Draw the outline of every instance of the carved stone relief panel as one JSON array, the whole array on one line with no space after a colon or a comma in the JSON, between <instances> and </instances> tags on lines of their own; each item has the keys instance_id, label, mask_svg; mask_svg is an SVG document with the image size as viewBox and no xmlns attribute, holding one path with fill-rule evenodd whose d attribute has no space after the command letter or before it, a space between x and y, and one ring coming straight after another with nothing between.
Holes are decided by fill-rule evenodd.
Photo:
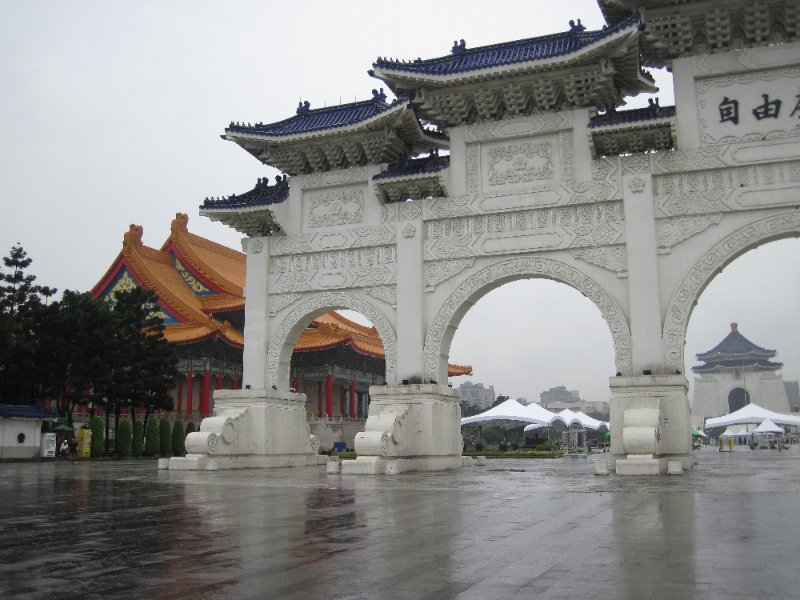
<instances>
[{"instance_id":1,"label":"carved stone relief panel","mask_svg":"<svg viewBox=\"0 0 800 600\"><path fill-rule=\"evenodd\" d=\"M474 216L459 218L425 221L425 260L476 256L488 254L523 252L564 248L606 245L621 242L624 236L624 220L622 203L592 204Z\"/></svg>"},{"instance_id":2,"label":"carved stone relief panel","mask_svg":"<svg viewBox=\"0 0 800 600\"><path fill-rule=\"evenodd\" d=\"M800 234L800 212L791 211L758 220L739 229L714 245L692 266L674 292L667 306L664 330L664 344L670 366L682 371L684 367L683 351L686 332L692 307L696 304L702 291L716 274L726 265L745 251L767 241L773 240L787 234L796 235Z\"/></svg>"},{"instance_id":3,"label":"carved stone relief panel","mask_svg":"<svg viewBox=\"0 0 800 600\"><path fill-rule=\"evenodd\" d=\"M466 269L470 268L474 263L475 258L464 258L460 259L444 260L425 262L425 292L431 292L435 289L437 285L451 278Z\"/></svg>"},{"instance_id":4,"label":"carved stone relief panel","mask_svg":"<svg viewBox=\"0 0 800 600\"><path fill-rule=\"evenodd\" d=\"M304 199L306 226L312 228L332 227L362 223L364 219L365 197L363 188L341 188L332 190L305 192Z\"/></svg>"},{"instance_id":5,"label":"carved stone relief panel","mask_svg":"<svg viewBox=\"0 0 800 600\"><path fill-rule=\"evenodd\" d=\"M300 299L301 295L297 293L291 293L287 294L273 294L269 296L268 307L269 315L274 316L279 312L288 306L296 302Z\"/></svg>"},{"instance_id":6,"label":"carved stone relief panel","mask_svg":"<svg viewBox=\"0 0 800 600\"><path fill-rule=\"evenodd\" d=\"M688 217L678 217L662 219L657 220L657 235L658 253L664 253L670 252L673 247L682 242L706 230L707 228L720 222L722 216L719 212L714 214L700 215Z\"/></svg>"},{"instance_id":7,"label":"carved stone relief panel","mask_svg":"<svg viewBox=\"0 0 800 600\"><path fill-rule=\"evenodd\" d=\"M627 257L624 245L614 245L612 246L575 249L570 252L573 257L616 273L618 277L627 277Z\"/></svg>"},{"instance_id":8,"label":"carved stone relief panel","mask_svg":"<svg viewBox=\"0 0 800 600\"><path fill-rule=\"evenodd\" d=\"M465 302L475 300L472 296L480 290L492 287L493 282L506 281L510 278L543 277L568 284L584 294L597 305L609 326L614 344L617 370L626 375L631 373L631 343L629 326L621 309L614 299L602 286L580 270L565 263L546 258L519 257L500 261L485 268L472 275L453 292L444 302L438 311L427 333L424 349L426 378L439 379L440 357L447 354L450 348L442 348L447 331L456 324L452 322L455 315Z\"/></svg>"},{"instance_id":9,"label":"carved stone relief panel","mask_svg":"<svg viewBox=\"0 0 800 600\"><path fill-rule=\"evenodd\" d=\"M365 168L360 167L351 168L326 172L313 173L305 176L303 182L303 189L310 189L334 186L338 186L368 181L369 174Z\"/></svg>"},{"instance_id":10,"label":"carved stone relief panel","mask_svg":"<svg viewBox=\"0 0 800 600\"><path fill-rule=\"evenodd\" d=\"M784 68L702 79L696 82L701 138L706 144L727 144L753 140L757 141L800 136L800 97L797 92L800 87L800 67Z\"/></svg>"},{"instance_id":11,"label":"carved stone relief panel","mask_svg":"<svg viewBox=\"0 0 800 600\"><path fill-rule=\"evenodd\" d=\"M544 136L542 137L516 140L512 143L502 142L481 145L481 161L484 168L483 179L483 193L494 195L525 191L532 191L551 188L553 181L559 173L560 163L557 136Z\"/></svg>"},{"instance_id":12,"label":"carved stone relief panel","mask_svg":"<svg viewBox=\"0 0 800 600\"><path fill-rule=\"evenodd\" d=\"M380 286L365 288L364 292L373 297L394 307L397 305L397 287L394 285L387 285L385 286Z\"/></svg>"},{"instance_id":13,"label":"carved stone relief panel","mask_svg":"<svg viewBox=\"0 0 800 600\"><path fill-rule=\"evenodd\" d=\"M395 283L396 250L394 246L379 246L326 252L274 257L271 262L270 289L277 293L299 292L315 290L367 287Z\"/></svg>"},{"instance_id":14,"label":"carved stone relief panel","mask_svg":"<svg viewBox=\"0 0 800 600\"><path fill-rule=\"evenodd\" d=\"M567 179L568 175L565 158L564 180L561 184L566 193L567 203L574 204L593 202L604 202L622 199L620 170L620 159L616 157L607 157L593 160L591 166L592 180L581 180Z\"/></svg>"}]
</instances>

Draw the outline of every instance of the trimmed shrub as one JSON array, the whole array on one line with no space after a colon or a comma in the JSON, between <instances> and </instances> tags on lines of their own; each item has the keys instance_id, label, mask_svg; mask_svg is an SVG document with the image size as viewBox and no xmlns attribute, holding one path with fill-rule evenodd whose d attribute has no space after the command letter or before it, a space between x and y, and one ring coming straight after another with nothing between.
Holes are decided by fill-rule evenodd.
<instances>
[{"instance_id":1,"label":"trimmed shrub","mask_svg":"<svg viewBox=\"0 0 800 600\"><path fill-rule=\"evenodd\" d=\"M498 443L498 450L502 452L504 452L508 451L509 445L507 441L503 440Z\"/></svg>"},{"instance_id":2,"label":"trimmed shrub","mask_svg":"<svg viewBox=\"0 0 800 600\"><path fill-rule=\"evenodd\" d=\"M90 427L92 435L91 442L91 457L101 457L104 453L104 423L102 418L98 416L95 416L90 419Z\"/></svg>"},{"instance_id":3,"label":"trimmed shrub","mask_svg":"<svg viewBox=\"0 0 800 600\"><path fill-rule=\"evenodd\" d=\"M133 425L133 430L131 448L131 452L134 457L141 457L142 452L144 429L144 424L140 418Z\"/></svg>"},{"instance_id":4,"label":"trimmed shrub","mask_svg":"<svg viewBox=\"0 0 800 600\"><path fill-rule=\"evenodd\" d=\"M147 421L146 426L145 441L143 453L144 456L153 457L157 456L159 454L160 444L159 430L158 423L155 417L150 417Z\"/></svg>"},{"instance_id":5,"label":"trimmed shrub","mask_svg":"<svg viewBox=\"0 0 800 600\"><path fill-rule=\"evenodd\" d=\"M116 431L115 447L117 457L124 459L130 457L131 445L131 423L127 420L121 420Z\"/></svg>"},{"instance_id":6,"label":"trimmed shrub","mask_svg":"<svg viewBox=\"0 0 800 600\"><path fill-rule=\"evenodd\" d=\"M189 421L186 425L185 430L185 434L187 435L196 431L197 431L196 427L193 421Z\"/></svg>"},{"instance_id":7,"label":"trimmed shrub","mask_svg":"<svg viewBox=\"0 0 800 600\"><path fill-rule=\"evenodd\" d=\"M183 456L186 454L185 443L185 435L183 423L181 420L176 420L172 429L172 456Z\"/></svg>"},{"instance_id":8,"label":"trimmed shrub","mask_svg":"<svg viewBox=\"0 0 800 600\"><path fill-rule=\"evenodd\" d=\"M478 452L482 451L484 448L483 444L479 442L478 441L475 445L475 450Z\"/></svg>"},{"instance_id":9,"label":"trimmed shrub","mask_svg":"<svg viewBox=\"0 0 800 600\"><path fill-rule=\"evenodd\" d=\"M159 453L161 457L168 457L172 455L172 433L170 423L167 418L162 417L159 421Z\"/></svg>"}]
</instances>

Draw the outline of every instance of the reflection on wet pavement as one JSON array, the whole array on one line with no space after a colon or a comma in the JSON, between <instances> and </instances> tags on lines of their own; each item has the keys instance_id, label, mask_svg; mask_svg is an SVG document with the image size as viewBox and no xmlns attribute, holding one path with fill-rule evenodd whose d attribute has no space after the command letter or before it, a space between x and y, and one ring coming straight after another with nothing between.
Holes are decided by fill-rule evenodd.
<instances>
[{"instance_id":1,"label":"reflection on wet pavement","mask_svg":"<svg viewBox=\"0 0 800 600\"><path fill-rule=\"evenodd\" d=\"M592 461L608 459L602 454L582 460L508 460L450 473L371 477L327 475L322 467L206 473L156 471L153 461L78 463L0 463L0 598L303 598L601 598L610 599L798 597L800 582L793 546L800 533L800 449L783 452L697 452L701 462L692 472L676 477L594 477Z\"/></svg>"}]
</instances>

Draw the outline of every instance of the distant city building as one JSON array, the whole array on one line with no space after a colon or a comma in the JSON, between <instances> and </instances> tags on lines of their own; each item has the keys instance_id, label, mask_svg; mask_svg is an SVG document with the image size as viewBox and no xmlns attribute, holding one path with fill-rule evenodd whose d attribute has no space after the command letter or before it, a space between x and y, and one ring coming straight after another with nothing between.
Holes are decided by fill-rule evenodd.
<instances>
[{"instance_id":1,"label":"distant city building","mask_svg":"<svg viewBox=\"0 0 800 600\"><path fill-rule=\"evenodd\" d=\"M496 399L495 392L493 386L486 387L481 383L474 384L470 381L466 381L459 386L461 397L460 401L462 406L472 406L484 410L490 408Z\"/></svg>"},{"instance_id":2,"label":"distant city building","mask_svg":"<svg viewBox=\"0 0 800 600\"><path fill-rule=\"evenodd\" d=\"M569 403L580 402L580 393L576 390L567 390L565 386L556 386L540 393L540 402L542 405L546 405L550 403Z\"/></svg>"},{"instance_id":3,"label":"distant city building","mask_svg":"<svg viewBox=\"0 0 800 600\"><path fill-rule=\"evenodd\" d=\"M607 402L597 401L585 401L581 399L579 390L567 390L565 386L556 386L540 393L540 404L545 408L553 412L558 412L565 409L582 412L586 414L591 413L601 415L608 415L609 411L609 406Z\"/></svg>"},{"instance_id":4,"label":"distant city building","mask_svg":"<svg viewBox=\"0 0 800 600\"><path fill-rule=\"evenodd\" d=\"M731 332L716 346L707 352L695 355L703 364L692 367L692 371L696 374L692 406L692 425L700 428L706 418L719 416L735 411L750 403L781 413L791 412L789 398L797 398L798 382L785 382L777 371L783 367L783 363L770 361L776 355L776 351L759 347L738 332L738 323L731 323Z\"/></svg>"}]
</instances>

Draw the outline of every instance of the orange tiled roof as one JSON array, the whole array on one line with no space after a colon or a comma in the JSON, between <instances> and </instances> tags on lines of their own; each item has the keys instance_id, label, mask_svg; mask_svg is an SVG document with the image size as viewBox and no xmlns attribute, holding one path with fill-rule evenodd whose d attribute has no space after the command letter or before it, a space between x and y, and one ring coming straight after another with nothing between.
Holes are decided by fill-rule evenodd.
<instances>
[{"instance_id":1,"label":"orange tiled roof","mask_svg":"<svg viewBox=\"0 0 800 600\"><path fill-rule=\"evenodd\" d=\"M154 291L158 295L160 302L176 313L185 322L165 324L165 336L169 341L182 344L192 343L217 335L236 346L244 347L244 333L226 321L219 321L208 314L244 309L245 254L238 252L189 232L187 214L178 213L172 222L170 236L159 251L142 244L142 227L132 225L124 237L122 252L92 292L96 298L105 292L108 283L125 263L133 270L143 286ZM347 344L358 352L384 359L385 352L376 328L359 324L332 310L316 318L310 327L305 329L296 343L295 350L299 352L321 350ZM169 252L173 248L196 273L221 290L207 295L196 295L185 282ZM470 366L448 365L448 376L469 375L473 371Z\"/></svg>"}]
</instances>

